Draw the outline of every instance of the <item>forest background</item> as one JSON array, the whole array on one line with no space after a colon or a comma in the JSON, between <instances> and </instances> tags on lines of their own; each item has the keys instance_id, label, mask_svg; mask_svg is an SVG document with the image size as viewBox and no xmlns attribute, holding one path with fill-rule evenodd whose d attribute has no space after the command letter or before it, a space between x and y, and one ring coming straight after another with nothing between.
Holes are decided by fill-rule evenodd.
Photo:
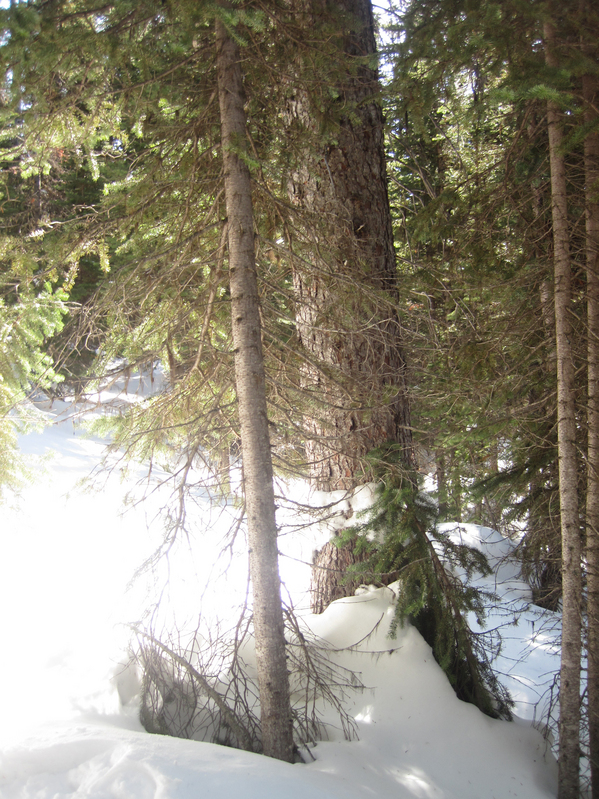
<instances>
[{"instance_id":1,"label":"forest background","mask_svg":"<svg viewBox=\"0 0 599 799\"><path fill-rule=\"evenodd\" d=\"M461 626L464 608L475 607L475 598L456 594L429 545L434 513L417 500L424 475L434 476L439 519L476 521L518 538L524 572L540 605L564 610L561 688L560 797L577 797L582 709L595 795L599 797L598 614L597 558L599 439L598 274L599 230L598 13L591 2L412 2L385 8L388 27L381 49L383 84L378 81L373 9L367 1L103 3L72 2L14 2L2 12L2 275L0 391L3 481L18 480L13 411L35 384L48 392L84 391L159 362L169 368L169 388L110 421L115 447L140 460L178 456L166 545L184 530L187 476L198 458L205 463L209 490L226 492L229 463L243 453L246 500L257 626L262 580L264 657L281 675L272 698L261 684L262 724L273 712L272 755L291 760L294 739L285 707L285 646L276 568L276 528L272 472L309 477L318 489L351 491L366 481L382 487L372 522L381 530L376 547L365 529L321 553L314 589L322 606L353 586L338 577L350 565L358 582L404 579L407 587L399 614L418 619L465 698L494 713L492 680Z\"/></svg>"}]
</instances>

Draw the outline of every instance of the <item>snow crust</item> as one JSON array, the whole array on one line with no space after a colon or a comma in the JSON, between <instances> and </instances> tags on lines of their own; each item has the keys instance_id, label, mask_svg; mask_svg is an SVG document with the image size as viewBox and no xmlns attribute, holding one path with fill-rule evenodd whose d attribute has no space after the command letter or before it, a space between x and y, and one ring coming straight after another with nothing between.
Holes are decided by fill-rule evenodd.
<instances>
[{"instance_id":1,"label":"snow crust","mask_svg":"<svg viewBox=\"0 0 599 799\"><path fill-rule=\"evenodd\" d=\"M498 598L489 602L486 627L501 635L503 650L496 664L516 702L516 722L494 721L457 698L421 636L408 624L395 639L388 638L395 588L363 589L357 596L335 602L320 616L303 615L304 624L328 646L331 660L356 673L363 687L346 693L345 706L356 723L359 740L346 742L335 716L323 708L330 738L305 753L306 764L291 765L212 744L146 734L137 720L135 679L121 669L128 632L120 623L139 620L157 590L164 590L162 566L126 590L135 569L156 550L162 535L159 511L169 487L157 488L164 476L154 474L154 491L139 487L144 465L102 477L100 492L83 491L80 481L97 468L105 443L85 436L69 402L37 403L50 426L20 438L35 478L3 512L0 570L1 633L5 651L0 666L3 702L0 735L0 796L4 799L188 799L206 798L279 799L487 799L545 799L556 795L556 766L548 743L530 723L539 719L556 669L559 616L536 608L513 558L513 544L493 530L472 525L444 525L445 533L484 552L493 566L493 575L474 579ZM213 561L236 509L212 505L208 496L196 497L197 538L174 545L168 558L170 607L193 614L199 602L208 616L245 598L248 570L242 542L226 563ZM356 497L314 495L298 484L292 486L280 512L283 579L297 607L304 605L311 555L337 528L352 522L373 497L367 486ZM303 505L327 508L333 516L312 526L305 523ZM148 494L148 501L123 507L124 496L138 496Z\"/></svg>"}]
</instances>

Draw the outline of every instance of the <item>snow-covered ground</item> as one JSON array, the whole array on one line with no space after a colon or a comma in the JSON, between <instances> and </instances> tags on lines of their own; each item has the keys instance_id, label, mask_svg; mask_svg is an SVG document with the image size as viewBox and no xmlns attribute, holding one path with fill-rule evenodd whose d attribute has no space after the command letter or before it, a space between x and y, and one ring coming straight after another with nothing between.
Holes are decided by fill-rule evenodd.
<instances>
[{"instance_id":1,"label":"snow-covered ground","mask_svg":"<svg viewBox=\"0 0 599 799\"><path fill-rule=\"evenodd\" d=\"M2 658L0 662L0 798L7 799L187 799L207 798L366 799L377 797L404 799L539 799L556 795L556 767L547 742L531 723L541 721L559 659L555 642L560 618L530 605L530 593L511 558L512 544L494 531L472 525L450 526L454 535L486 552L495 569L493 577L479 582L502 598L488 612L488 627L501 633L504 648L496 664L515 701L516 722L494 721L457 699L422 637L407 625L393 641L386 635L393 610L393 590L369 590L333 604L321 617L304 616L306 625L326 643L332 661L356 674L362 687L345 691L346 710L355 721L359 740L347 741L324 710L330 739L312 748L308 763L291 765L221 746L148 734L139 725L135 698L123 706L123 652L129 632L122 622L138 621L162 591L162 606L193 615L200 605L206 619L245 599L247 566L242 547L230 547L226 558L213 564L236 508L211 505L207 494L199 494L190 513L195 533L189 541L181 537L153 572L145 573L126 590L135 571L159 546L163 528L159 512L169 488L156 488L164 475L154 472L151 492L139 481L143 467L99 476L99 490L91 491L80 482L98 467L104 442L85 436L68 402L38 403L37 411L52 423L43 430L21 436L21 447L32 468L33 480L2 510L0 584ZM299 516L292 502L281 510L282 577L297 608L304 606L311 553L327 536L326 527L292 529ZM294 485L290 497L301 502L310 499L305 487ZM364 493L354 501L355 511L368 499ZM348 516L347 501L333 496ZM145 503L130 499L150 493Z\"/></svg>"}]
</instances>

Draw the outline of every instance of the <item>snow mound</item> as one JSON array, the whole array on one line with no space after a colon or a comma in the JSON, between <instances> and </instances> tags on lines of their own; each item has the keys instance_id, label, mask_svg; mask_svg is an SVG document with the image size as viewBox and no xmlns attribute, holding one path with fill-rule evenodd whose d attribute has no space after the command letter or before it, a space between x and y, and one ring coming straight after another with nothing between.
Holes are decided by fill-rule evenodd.
<instances>
[{"instance_id":1,"label":"snow mound","mask_svg":"<svg viewBox=\"0 0 599 799\"><path fill-rule=\"evenodd\" d=\"M164 496L152 490L144 503L123 505L123 497L136 494L141 475L134 470L119 471L102 482L101 492L85 493L79 485L100 463L105 442L82 434L78 407L68 400L37 401L36 410L50 421L47 429L21 436L21 447L37 477L3 513L0 597L6 610L0 621L2 640L10 643L10 652L0 664L3 724L0 734L0 798L9 799L249 799L273 795L280 799L509 799L548 799L556 794L556 767L545 741L529 724L494 721L457 699L422 637L408 625L392 640L387 636L395 598L392 589L363 590L360 595L333 603L322 616L305 616L304 622L323 643L332 661L356 674L356 690L343 689L345 707L356 724L359 740L347 742L333 711L321 708L329 739L305 753L307 764L290 765L212 744L149 735L140 728L133 706L121 707L136 690L113 679L122 650L113 650L115 625L139 617L148 602L143 584L124 594L129 578L162 538L156 521ZM527 586L521 581L511 542L494 531L472 525L456 524L441 528L454 539L482 550L495 570L490 577L475 576L476 583L500 597L489 609L486 627L501 634L504 650L495 665L516 701L517 714L532 721L541 715L536 703L549 690L557 666L560 617L532 606ZM352 524L372 500L372 486L355 495L311 496L304 486L293 485L279 520L289 531L281 538L283 577L297 609L297 595L308 584L311 553L341 527ZM230 583L203 572L183 546L180 553L171 550L172 593L196 604L207 583L219 589L219 606L245 586L247 563L242 553L238 570L229 568ZM226 508L211 509L208 497L199 497L195 509L193 550L206 561L209 542L220 540ZM307 525L302 515L303 504L322 509L322 520ZM111 400L105 387L99 406Z\"/></svg>"},{"instance_id":2,"label":"snow mound","mask_svg":"<svg viewBox=\"0 0 599 799\"><path fill-rule=\"evenodd\" d=\"M75 797L90 799L181 799L241 797L255 799L276 795L278 799L369 799L373 796L403 799L479 799L483 797L545 799L555 795L555 765L541 735L529 726L493 720L457 698L426 643L415 629L406 624L394 641L387 636L393 612L394 591L384 588L334 602L323 615L306 617L305 623L326 645L332 660L357 674L363 686L347 697L347 709L358 725L359 741L345 741L332 716L328 720L331 739L311 749L312 763L291 765L216 745L150 735L141 731L135 722L123 717L82 715L78 721L43 728L34 735L4 751L0 758L0 795L5 799L65 799Z\"/></svg>"}]
</instances>

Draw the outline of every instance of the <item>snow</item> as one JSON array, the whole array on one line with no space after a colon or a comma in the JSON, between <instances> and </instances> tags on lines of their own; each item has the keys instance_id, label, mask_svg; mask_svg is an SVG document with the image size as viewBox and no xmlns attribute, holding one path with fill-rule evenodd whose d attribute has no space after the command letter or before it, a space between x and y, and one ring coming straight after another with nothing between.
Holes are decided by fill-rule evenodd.
<instances>
[{"instance_id":1,"label":"snow","mask_svg":"<svg viewBox=\"0 0 599 799\"><path fill-rule=\"evenodd\" d=\"M135 675L122 669L128 631L121 622L138 621L162 591L165 626L173 613L178 622L200 602L204 618L210 619L245 600L248 569L241 542L229 550L230 558L215 562L236 506L211 505L207 495L197 496L192 512L197 538L176 540L164 561L127 588L134 573L162 542L161 509L166 501L168 474L153 473L154 484L143 483L143 465L106 475L97 473L105 442L85 435L69 401L37 402L37 412L51 422L44 430L21 436L21 445L34 477L3 511L0 595L3 611L0 626L4 654L0 666L3 701L0 737L0 798L9 799L181 799L276 796L280 799L508 799L543 799L556 795L556 767L549 744L530 722L539 721L558 662L559 616L532 606L529 589L519 576L511 542L495 531L473 525L445 525L444 530L454 538L482 550L493 564L493 575L476 581L499 598L488 606L487 627L502 635L503 649L495 664L516 701L514 723L492 720L457 698L421 636L407 624L394 640L387 637L396 586L374 590L365 586L356 596L335 602L319 617L303 613L304 624L322 641L333 663L356 674L362 687L344 690L344 706L356 724L358 740L346 741L332 710L321 707L329 738L304 752L306 763L292 765L218 745L147 734L137 718ZM297 483L281 509L282 578L297 608L304 606L311 554L336 529L355 520L372 498L367 486L355 497L314 495ZM307 527L301 513L302 504L331 509L332 518ZM98 474L100 490L91 491L81 482L92 473ZM165 574L171 576L165 604ZM101 405L118 397L98 396Z\"/></svg>"},{"instance_id":2,"label":"snow","mask_svg":"<svg viewBox=\"0 0 599 799\"><path fill-rule=\"evenodd\" d=\"M515 704L515 713L518 718L546 724L549 711L555 714L558 708L550 706L555 697L555 676L559 668L559 639L561 631L561 616L532 604L532 592L527 583L521 579L517 562L513 556L515 544L495 530L470 524L449 524L438 525L441 531L449 534L456 543L462 543L477 549L485 555L493 573L489 577L475 576L472 584L498 597L498 602L491 601L486 608L485 628L480 628L473 616L468 620L473 630L497 631L501 639L501 651L494 665L496 672L502 675L501 681L508 689Z\"/></svg>"}]
</instances>

